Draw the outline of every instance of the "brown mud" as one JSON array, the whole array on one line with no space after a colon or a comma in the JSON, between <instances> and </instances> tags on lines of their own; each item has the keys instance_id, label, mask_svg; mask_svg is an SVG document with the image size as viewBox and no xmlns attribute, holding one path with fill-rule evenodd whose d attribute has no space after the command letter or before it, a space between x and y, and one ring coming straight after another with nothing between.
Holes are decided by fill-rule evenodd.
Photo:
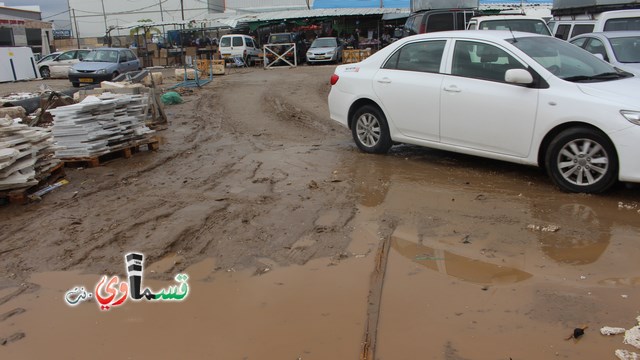
<instances>
[{"instance_id":1,"label":"brown mud","mask_svg":"<svg viewBox=\"0 0 640 360\"><path fill-rule=\"evenodd\" d=\"M66 358L120 358L261 359L551 359L613 359L615 349L633 350L619 336L603 337L597 331L602 326L633 327L640 312L640 246L640 189L621 186L602 196L564 194L554 188L541 170L510 164L409 146L397 146L386 156L365 155L356 150L348 131L330 121L326 102L331 65L292 69L242 70L220 78L185 97L186 103L165 108L172 120L168 130L162 131L160 149L109 162L99 168L66 170L69 184L45 196L41 203L0 207L0 353L1 359ZM190 295L182 302L128 302L103 312L94 300L70 308L64 301L65 293L80 285L92 293L102 275L126 277L124 254L135 250L146 255L144 283L156 289L167 285L177 273L189 274ZM588 324L586 334L578 340L564 340L575 328ZM373 340L374 352L365 351Z\"/></svg>"}]
</instances>

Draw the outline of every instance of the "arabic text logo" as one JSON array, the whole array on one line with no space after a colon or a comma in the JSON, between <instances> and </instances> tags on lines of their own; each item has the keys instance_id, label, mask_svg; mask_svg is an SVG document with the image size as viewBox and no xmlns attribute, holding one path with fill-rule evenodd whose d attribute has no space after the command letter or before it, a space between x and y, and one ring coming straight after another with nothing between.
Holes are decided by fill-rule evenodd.
<instances>
[{"instance_id":1,"label":"arabic text logo","mask_svg":"<svg viewBox=\"0 0 640 360\"><path fill-rule=\"evenodd\" d=\"M142 290L143 268L144 255L137 253L130 253L125 256L126 268L128 276L128 282L120 280L119 276L113 276L109 279L105 274L97 284L93 294L85 291L83 287L75 287L65 294L65 300L70 306L74 306L84 301L88 301L95 297L101 310L108 310L113 307L122 305L129 299L135 301L139 301L143 299L150 301L156 300L165 301L181 301L185 299L189 293L188 274L177 274L174 278L177 284L161 290L157 293L148 288Z\"/></svg>"}]
</instances>

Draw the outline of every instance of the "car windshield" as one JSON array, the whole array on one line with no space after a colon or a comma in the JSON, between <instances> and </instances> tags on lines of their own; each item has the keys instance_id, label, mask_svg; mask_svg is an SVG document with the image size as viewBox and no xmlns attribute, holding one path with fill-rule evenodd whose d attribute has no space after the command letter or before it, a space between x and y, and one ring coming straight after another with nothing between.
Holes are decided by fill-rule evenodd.
<instances>
[{"instance_id":1,"label":"car windshield","mask_svg":"<svg viewBox=\"0 0 640 360\"><path fill-rule=\"evenodd\" d=\"M89 52L85 57L84 55L83 61L88 62L106 62L117 63L118 59L118 51L114 50L96 50Z\"/></svg>"},{"instance_id":2,"label":"car windshield","mask_svg":"<svg viewBox=\"0 0 640 360\"><path fill-rule=\"evenodd\" d=\"M481 23L480 28L482 30L507 30L534 33L544 35L551 35L547 27L543 21L535 19L502 19L498 20L486 20Z\"/></svg>"},{"instance_id":3,"label":"car windshield","mask_svg":"<svg viewBox=\"0 0 640 360\"><path fill-rule=\"evenodd\" d=\"M311 48L331 47L337 47L337 42L335 38L330 38L332 39L317 39L312 43Z\"/></svg>"},{"instance_id":4,"label":"car windshield","mask_svg":"<svg viewBox=\"0 0 640 360\"><path fill-rule=\"evenodd\" d=\"M271 35L269 38L269 42L273 44L278 43L290 43L291 41L291 36L288 34L279 34L275 35Z\"/></svg>"},{"instance_id":5,"label":"car windshield","mask_svg":"<svg viewBox=\"0 0 640 360\"><path fill-rule=\"evenodd\" d=\"M615 80L626 77L631 76L630 74L616 70L613 66L599 59L592 54L570 43L551 37L526 37L522 38L506 39L556 76L566 81L579 82L590 82Z\"/></svg>"},{"instance_id":6,"label":"car windshield","mask_svg":"<svg viewBox=\"0 0 640 360\"><path fill-rule=\"evenodd\" d=\"M624 63L640 63L640 35L636 36L622 37L613 38L609 39L612 48L615 55L619 62Z\"/></svg>"}]
</instances>

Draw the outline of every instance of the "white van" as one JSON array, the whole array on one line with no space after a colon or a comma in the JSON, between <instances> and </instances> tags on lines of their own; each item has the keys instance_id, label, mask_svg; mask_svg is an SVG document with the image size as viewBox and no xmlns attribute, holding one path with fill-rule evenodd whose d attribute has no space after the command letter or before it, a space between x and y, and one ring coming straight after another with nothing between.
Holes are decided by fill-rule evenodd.
<instances>
[{"instance_id":1,"label":"white van","mask_svg":"<svg viewBox=\"0 0 640 360\"><path fill-rule=\"evenodd\" d=\"M623 10L607 11L599 13L575 15L566 15L554 17L548 24L554 36L561 39L567 40L581 34L593 32L614 31L640 30L640 10L633 9L629 10Z\"/></svg>"},{"instance_id":2,"label":"white van","mask_svg":"<svg viewBox=\"0 0 640 360\"><path fill-rule=\"evenodd\" d=\"M261 51L253 38L247 35L239 34L229 34L221 37L219 43L219 49L221 57L227 61L231 61L235 57L240 57L249 65L254 65L255 60L260 57Z\"/></svg>"},{"instance_id":3,"label":"white van","mask_svg":"<svg viewBox=\"0 0 640 360\"><path fill-rule=\"evenodd\" d=\"M520 15L496 15L494 16L480 16L472 18L467 25L467 30L507 30L534 33L544 35L552 35L545 21L539 17Z\"/></svg>"}]
</instances>

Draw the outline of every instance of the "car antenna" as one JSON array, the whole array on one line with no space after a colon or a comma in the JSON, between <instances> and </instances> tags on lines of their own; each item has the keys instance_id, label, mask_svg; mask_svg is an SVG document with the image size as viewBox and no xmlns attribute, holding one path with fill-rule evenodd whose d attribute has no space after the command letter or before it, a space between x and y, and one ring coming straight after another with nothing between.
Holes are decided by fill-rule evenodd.
<instances>
[{"instance_id":1,"label":"car antenna","mask_svg":"<svg viewBox=\"0 0 640 360\"><path fill-rule=\"evenodd\" d=\"M507 20L507 25L513 39L513 43L517 43L517 39L514 34L512 28L512 27L509 20Z\"/></svg>"}]
</instances>

